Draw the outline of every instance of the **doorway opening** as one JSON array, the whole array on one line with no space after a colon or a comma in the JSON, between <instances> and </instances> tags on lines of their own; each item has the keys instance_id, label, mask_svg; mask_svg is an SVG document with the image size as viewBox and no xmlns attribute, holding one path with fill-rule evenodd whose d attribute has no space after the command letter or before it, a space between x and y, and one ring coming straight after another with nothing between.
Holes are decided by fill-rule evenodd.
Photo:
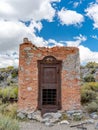
<instances>
[{"instance_id":1,"label":"doorway opening","mask_svg":"<svg viewBox=\"0 0 98 130\"><path fill-rule=\"evenodd\" d=\"M61 61L57 60L52 56L48 56L43 59L44 60L39 60L38 63L38 68L39 72L38 74L39 84L38 101L38 109L40 109L43 113L48 112L55 112L60 109L61 109Z\"/></svg>"}]
</instances>

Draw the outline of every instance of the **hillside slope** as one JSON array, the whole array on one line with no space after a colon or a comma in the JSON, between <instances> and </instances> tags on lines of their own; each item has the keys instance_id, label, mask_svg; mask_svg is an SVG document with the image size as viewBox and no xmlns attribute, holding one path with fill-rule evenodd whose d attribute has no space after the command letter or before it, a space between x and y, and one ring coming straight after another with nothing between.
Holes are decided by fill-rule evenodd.
<instances>
[{"instance_id":1,"label":"hillside slope","mask_svg":"<svg viewBox=\"0 0 98 130\"><path fill-rule=\"evenodd\" d=\"M2 87L11 86L15 84L16 85L18 85L18 69L11 66L10 67L4 68L0 68L0 87Z\"/></svg>"}]
</instances>

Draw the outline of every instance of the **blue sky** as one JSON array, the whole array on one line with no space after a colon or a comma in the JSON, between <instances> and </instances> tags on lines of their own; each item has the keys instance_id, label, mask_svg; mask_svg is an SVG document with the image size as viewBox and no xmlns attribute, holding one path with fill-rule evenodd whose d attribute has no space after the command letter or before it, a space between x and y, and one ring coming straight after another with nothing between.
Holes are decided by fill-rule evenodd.
<instances>
[{"instance_id":1,"label":"blue sky","mask_svg":"<svg viewBox=\"0 0 98 130\"><path fill-rule=\"evenodd\" d=\"M0 67L5 67L11 65L18 66L19 50L19 45L24 37L28 37L30 41L37 46L74 46L79 48L80 52L80 60L81 64L85 64L90 61L93 61L98 62L98 0L35 0L4 0L0 0L0 61L1 59Z\"/></svg>"},{"instance_id":2,"label":"blue sky","mask_svg":"<svg viewBox=\"0 0 98 130\"><path fill-rule=\"evenodd\" d=\"M74 2L74 0L69 2L69 0L63 0L59 3L55 3L55 8L60 11L62 8L66 8L68 10L76 11L76 12L81 14L84 15L85 19L83 23L80 24L82 25L77 25L71 24L73 25L67 25L67 27L65 23L65 25L61 25L60 22L60 20L56 17L55 17L53 22L50 23L44 20L42 21L43 27L44 28L40 31L41 32L36 34L45 38L44 39L48 40L50 38L54 39L59 42L60 41L68 41L75 40L72 38L81 34L86 37L88 37L86 38L88 39L81 44L88 47L93 51L98 51L98 28L94 29L93 24L94 23L93 20L92 20L86 16L86 14L85 10L91 3L92 1L94 4L94 0L85 0L81 1L77 0ZM77 6L75 7L74 8L76 2L77 3ZM74 17L73 15L72 17ZM47 34L48 32L48 36Z\"/></svg>"}]
</instances>

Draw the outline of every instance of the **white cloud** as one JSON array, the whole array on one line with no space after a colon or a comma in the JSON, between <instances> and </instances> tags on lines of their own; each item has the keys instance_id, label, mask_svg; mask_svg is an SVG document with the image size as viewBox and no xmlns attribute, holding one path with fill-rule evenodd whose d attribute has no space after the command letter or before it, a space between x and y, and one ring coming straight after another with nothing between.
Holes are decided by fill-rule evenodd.
<instances>
[{"instance_id":1,"label":"white cloud","mask_svg":"<svg viewBox=\"0 0 98 130\"><path fill-rule=\"evenodd\" d=\"M12 22L14 21L7 21L1 20L0 23L0 44L1 48L0 49L1 53L2 51L4 52L5 50L5 52L9 50L13 50L18 49L19 45L22 41L22 40L24 37L28 37L30 41L32 41L33 44L36 44L36 46L46 46L48 44L47 41L46 41L41 37L36 36L35 34L36 30L40 31L42 27L42 24L40 22L36 22L32 20L30 26L28 27L24 25L25 24L17 21Z\"/></svg>"},{"instance_id":2,"label":"white cloud","mask_svg":"<svg viewBox=\"0 0 98 130\"><path fill-rule=\"evenodd\" d=\"M3 66L5 66L4 67L12 64L12 65L18 61L18 59L11 56L10 55L10 51L17 52L18 52L18 49L19 45L24 37L28 37L31 42L32 40L32 43L37 45L38 46L45 46L49 43L46 41L41 37L36 36L35 32L41 30L43 26L42 25L40 21L44 19L50 22L54 20L53 19L55 15L55 10L52 6L52 3L55 2L60 2L60 0L13 0L0 0L0 54L0 59L2 62L0 63L0 67ZM27 21L27 20L31 21L30 25L28 27L22 22L19 21ZM9 57L7 57L6 52L9 54Z\"/></svg>"},{"instance_id":3,"label":"white cloud","mask_svg":"<svg viewBox=\"0 0 98 130\"><path fill-rule=\"evenodd\" d=\"M81 64L84 64L91 61L94 61L98 63L98 52L94 52L92 51L88 48L81 45L79 46L80 54Z\"/></svg>"},{"instance_id":4,"label":"white cloud","mask_svg":"<svg viewBox=\"0 0 98 130\"><path fill-rule=\"evenodd\" d=\"M62 25L64 25L64 24L68 26L69 25L79 25L84 21L84 17L80 14L75 11L64 9L66 8L62 8L61 11L58 12L58 16L60 20Z\"/></svg>"},{"instance_id":5,"label":"white cloud","mask_svg":"<svg viewBox=\"0 0 98 130\"><path fill-rule=\"evenodd\" d=\"M90 5L85 11L87 16L94 21L94 25L93 23L94 28L98 28L98 3L92 4L94 3L90 4Z\"/></svg>"},{"instance_id":6,"label":"white cloud","mask_svg":"<svg viewBox=\"0 0 98 130\"><path fill-rule=\"evenodd\" d=\"M80 7L78 6L84 2L82 1L86 1L84 0L80 0L74 1L75 0L71 1L70 0L69 4L73 5L74 8Z\"/></svg>"},{"instance_id":7,"label":"white cloud","mask_svg":"<svg viewBox=\"0 0 98 130\"><path fill-rule=\"evenodd\" d=\"M6 14L11 15L15 14L15 11L13 7L8 3L4 0L4 1L1 0L0 3L0 15L3 14L4 14L8 15Z\"/></svg>"},{"instance_id":8,"label":"white cloud","mask_svg":"<svg viewBox=\"0 0 98 130\"><path fill-rule=\"evenodd\" d=\"M80 34L80 35L73 38L75 40L73 41L66 41L67 46L70 46L77 47L83 42L87 40L88 39L84 36Z\"/></svg>"},{"instance_id":9,"label":"white cloud","mask_svg":"<svg viewBox=\"0 0 98 130\"><path fill-rule=\"evenodd\" d=\"M58 46L62 46L64 45L60 42L58 42L53 39L49 39L48 41L48 45L49 47Z\"/></svg>"},{"instance_id":10,"label":"white cloud","mask_svg":"<svg viewBox=\"0 0 98 130\"><path fill-rule=\"evenodd\" d=\"M50 2L61 2L61 0L50 0Z\"/></svg>"},{"instance_id":11,"label":"white cloud","mask_svg":"<svg viewBox=\"0 0 98 130\"><path fill-rule=\"evenodd\" d=\"M32 20L28 28L31 28L32 32L36 32L36 28L39 32L42 28L42 26L41 22L36 22L33 20Z\"/></svg>"},{"instance_id":12,"label":"white cloud","mask_svg":"<svg viewBox=\"0 0 98 130\"><path fill-rule=\"evenodd\" d=\"M7 55L7 53L5 54L0 54L0 61L3 61L1 62L0 63L0 68L11 66L13 66L17 67L18 65L19 60L18 59L19 54L17 53L14 54L13 51L10 51L10 53L9 51Z\"/></svg>"},{"instance_id":13,"label":"white cloud","mask_svg":"<svg viewBox=\"0 0 98 130\"><path fill-rule=\"evenodd\" d=\"M80 60L81 64L86 64L87 62L94 61L98 63L98 52L94 52L89 49L88 47L84 47L83 45L80 45L81 43L87 40L88 39L84 36L80 34L79 36L74 37L75 41L62 41L58 42L52 39L50 39L49 38L48 43L54 43L54 45L56 45L63 46L62 42L65 43L67 43L67 46L72 46L80 48L79 49L80 56Z\"/></svg>"},{"instance_id":14,"label":"white cloud","mask_svg":"<svg viewBox=\"0 0 98 130\"><path fill-rule=\"evenodd\" d=\"M0 38L0 47L1 45L0 51L3 51L12 50L10 49L17 48L15 47L19 45L18 41L19 42L21 37L22 37L25 32L26 34L27 27L23 24L20 22L7 21L1 20L0 23L0 35L1 33Z\"/></svg>"},{"instance_id":15,"label":"white cloud","mask_svg":"<svg viewBox=\"0 0 98 130\"><path fill-rule=\"evenodd\" d=\"M98 40L98 36L96 35L95 35L90 36L94 39Z\"/></svg>"},{"instance_id":16,"label":"white cloud","mask_svg":"<svg viewBox=\"0 0 98 130\"><path fill-rule=\"evenodd\" d=\"M24 25L25 24L18 21L7 21L1 20L0 23L0 47L1 45L0 51L5 51L14 49L18 48L19 44L21 41L23 37L27 37L31 40L33 41L33 37L34 39L36 38L37 40L37 36L34 34L37 28L40 32L40 30L42 27L41 23L40 22L36 22L32 21L29 27L27 27ZM39 39L41 39L40 37Z\"/></svg>"},{"instance_id":17,"label":"white cloud","mask_svg":"<svg viewBox=\"0 0 98 130\"><path fill-rule=\"evenodd\" d=\"M88 47L84 47L83 45L80 45L81 43L87 40L88 39L84 36L80 34L79 36L74 37L75 41L66 41L68 47L69 46L78 47L79 48L80 56L80 60L81 64L86 64L88 62L93 61L98 62L98 52L94 52L89 49Z\"/></svg>"},{"instance_id":18,"label":"white cloud","mask_svg":"<svg viewBox=\"0 0 98 130\"><path fill-rule=\"evenodd\" d=\"M0 23L0 54L1 52L0 58L1 64L0 62L0 67L5 67L10 65L14 65L14 66L18 65L18 59L14 57L11 56L7 57L6 54L7 52L10 56L11 54L10 55L11 50L13 52L18 52L19 44L22 43L22 39L25 37L28 37L31 42L32 40L32 43L37 45L38 46L46 46L48 44L47 41L46 41L41 37L39 37L35 35L36 29L40 31L40 30L42 27L41 23L39 22L32 21L29 27L26 27L23 23L16 21L7 21L1 20Z\"/></svg>"},{"instance_id":19,"label":"white cloud","mask_svg":"<svg viewBox=\"0 0 98 130\"><path fill-rule=\"evenodd\" d=\"M0 0L0 17L4 18L2 19L13 20L13 19L16 20L14 19L19 20L29 20L33 19L39 21L43 19L45 19L49 21L52 21L55 14L55 10L52 6L51 3L54 2L58 2L61 0L13 0L15 1L11 0Z\"/></svg>"},{"instance_id":20,"label":"white cloud","mask_svg":"<svg viewBox=\"0 0 98 130\"><path fill-rule=\"evenodd\" d=\"M79 7L77 6L81 3L77 2L74 2L73 4L74 8Z\"/></svg>"}]
</instances>

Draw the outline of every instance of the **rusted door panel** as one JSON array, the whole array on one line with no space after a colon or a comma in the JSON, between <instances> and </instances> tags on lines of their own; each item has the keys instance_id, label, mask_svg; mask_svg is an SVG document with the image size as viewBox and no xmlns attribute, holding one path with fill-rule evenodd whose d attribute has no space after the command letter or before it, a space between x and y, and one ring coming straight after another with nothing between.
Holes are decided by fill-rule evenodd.
<instances>
[{"instance_id":1,"label":"rusted door panel","mask_svg":"<svg viewBox=\"0 0 98 130\"><path fill-rule=\"evenodd\" d=\"M51 63L47 64L44 63L40 61L38 62L39 64L38 68L39 66L39 99L38 108L42 110L43 111L55 111L61 108L61 85L60 87L61 83L61 62L59 61L55 63L49 64Z\"/></svg>"}]
</instances>

